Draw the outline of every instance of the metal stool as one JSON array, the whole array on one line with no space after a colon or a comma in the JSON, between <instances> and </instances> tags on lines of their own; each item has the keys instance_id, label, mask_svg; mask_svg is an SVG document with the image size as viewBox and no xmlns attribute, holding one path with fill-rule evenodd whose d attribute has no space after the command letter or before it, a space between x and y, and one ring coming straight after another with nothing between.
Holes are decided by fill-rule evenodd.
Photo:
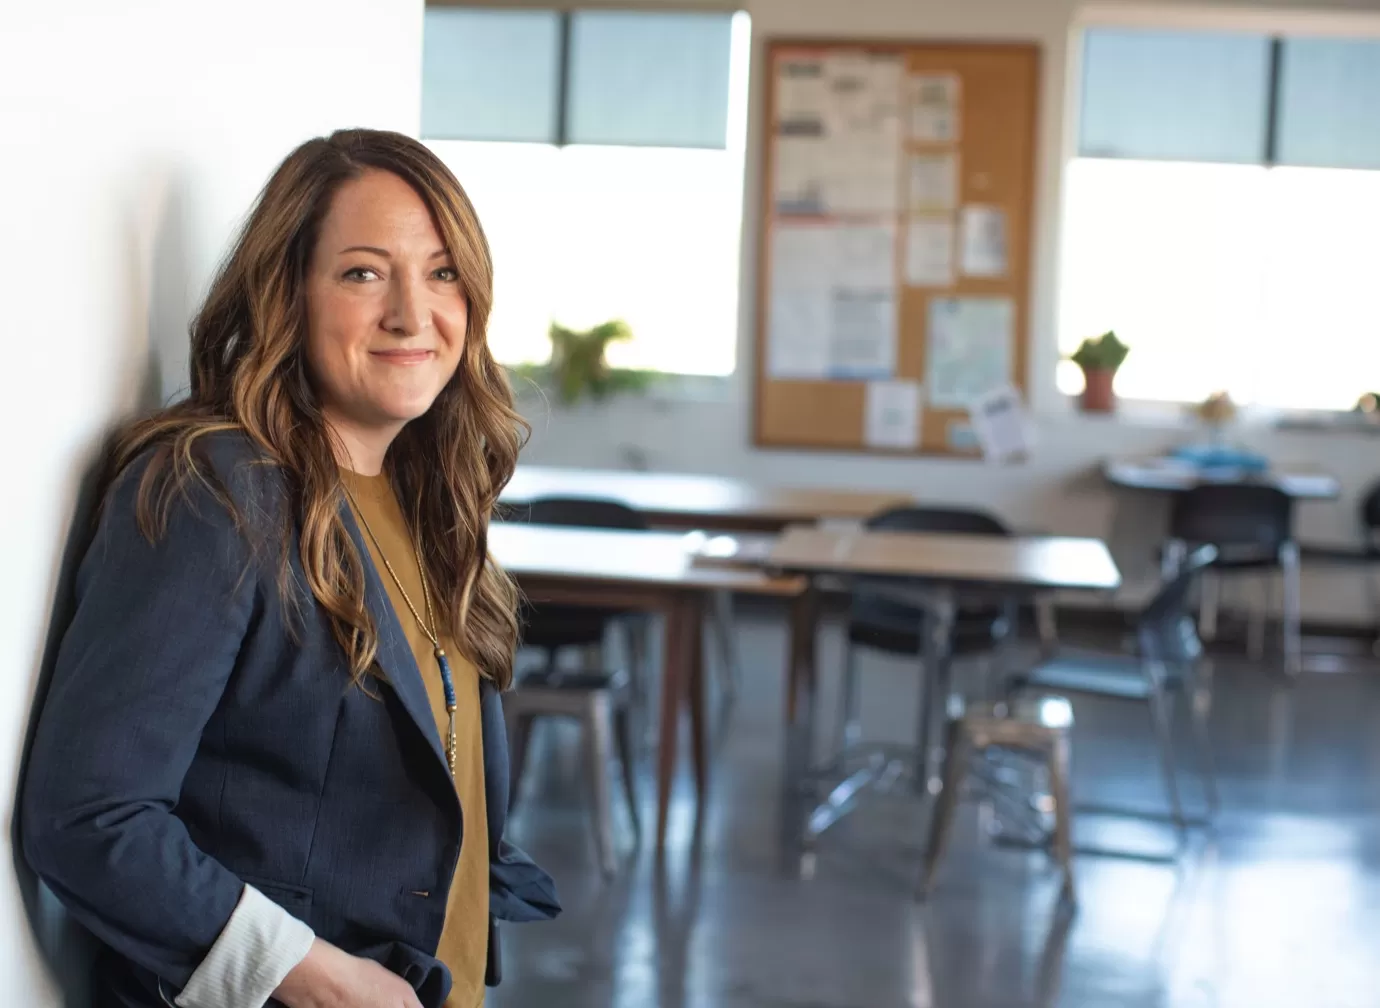
<instances>
[{"instance_id":1,"label":"metal stool","mask_svg":"<svg viewBox=\"0 0 1380 1008\"><path fill-rule=\"evenodd\" d=\"M930 835L918 897L923 899L929 894L950 833L961 793L975 757L985 757L994 748L1039 760L1046 768L1053 807L1054 826L1051 836L1052 852L1064 875L1060 899L1076 902L1072 867L1071 810L1069 792L1070 756L1070 735L1073 724L1072 706L1062 697L1020 697L1013 704L974 704L947 719L943 786L932 814Z\"/></svg>"},{"instance_id":2,"label":"metal stool","mask_svg":"<svg viewBox=\"0 0 1380 1008\"><path fill-rule=\"evenodd\" d=\"M624 673L580 672L557 672L549 669L526 675L517 689L502 696L510 749L512 801L517 801L533 720L541 716L563 716L578 719L582 726L587 777L593 802L593 823L600 866L606 877L616 872L611 791L608 780L613 741L616 736L629 815L637 838L641 836L635 780L628 680Z\"/></svg>"}]
</instances>

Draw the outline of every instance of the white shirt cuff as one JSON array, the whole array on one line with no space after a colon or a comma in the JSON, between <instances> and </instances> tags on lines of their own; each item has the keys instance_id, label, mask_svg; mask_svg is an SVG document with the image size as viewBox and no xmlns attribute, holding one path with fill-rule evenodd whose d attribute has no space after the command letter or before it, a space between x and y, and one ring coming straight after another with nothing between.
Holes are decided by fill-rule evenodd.
<instances>
[{"instance_id":1,"label":"white shirt cuff","mask_svg":"<svg viewBox=\"0 0 1380 1008\"><path fill-rule=\"evenodd\" d=\"M262 1008L289 972L305 958L315 938L312 929L251 886L246 884L238 905L207 955L193 973L184 989L174 1000L178 1008Z\"/></svg>"}]
</instances>

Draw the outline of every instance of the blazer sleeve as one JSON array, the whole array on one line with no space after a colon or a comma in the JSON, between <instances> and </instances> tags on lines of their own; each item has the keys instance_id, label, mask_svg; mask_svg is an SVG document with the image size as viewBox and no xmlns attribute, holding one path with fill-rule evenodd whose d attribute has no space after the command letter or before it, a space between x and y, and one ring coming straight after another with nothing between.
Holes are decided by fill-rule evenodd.
<instances>
[{"instance_id":1,"label":"blazer sleeve","mask_svg":"<svg viewBox=\"0 0 1380 1008\"><path fill-rule=\"evenodd\" d=\"M108 498L93 541L78 572L75 615L62 639L50 691L38 722L21 801L20 831L27 860L78 921L121 955L182 989L205 960L223 960L227 942L239 945L231 919L243 897L270 915L232 872L197 847L173 809L204 729L222 696L256 606L257 582L248 546L225 507L209 490L197 489L171 505L166 533L151 544L137 528L135 509L141 465L127 470ZM225 931L217 956L209 956Z\"/></svg>"}]
</instances>

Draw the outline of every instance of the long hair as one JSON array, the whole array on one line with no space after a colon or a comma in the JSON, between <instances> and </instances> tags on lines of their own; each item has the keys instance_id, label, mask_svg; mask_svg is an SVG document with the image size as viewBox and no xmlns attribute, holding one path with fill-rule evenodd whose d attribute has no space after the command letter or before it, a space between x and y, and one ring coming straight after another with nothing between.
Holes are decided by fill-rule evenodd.
<instances>
[{"instance_id":1,"label":"long hair","mask_svg":"<svg viewBox=\"0 0 1380 1008\"><path fill-rule=\"evenodd\" d=\"M195 481L215 488L196 442L209 434L236 430L247 436L282 477L290 504L284 522L299 529L299 559L311 594L328 615L335 636L348 656L353 680L362 686L374 669L379 634L365 606L365 563L341 516L342 488L332 437L307 370L305 280L322 222L339 187L375 168L406 180L426 203L455 265L468 306L467 333L457 372L424 415L408 423L390 446L385 467L421 546L426 576L436 589L437 617L466 657L501 688L509 686L518 631L517 589L487 551L488 525L499 494L512 475L528 427L515 410L507 377L487 347L486 328L492 304L491 254L471 202L449 169L421 143L397 133L348 129L306 142L290 154L270 177L191 326L189 397L129 426L117 440L110 471L113 479L140 454L155 449L140 486L138 516L141 532L152 540L164 532L170 499ZM283 599L295 598L286 550L278 549ZM234 510L227 494L216 495Z\"/></svg>"}]
</instances>

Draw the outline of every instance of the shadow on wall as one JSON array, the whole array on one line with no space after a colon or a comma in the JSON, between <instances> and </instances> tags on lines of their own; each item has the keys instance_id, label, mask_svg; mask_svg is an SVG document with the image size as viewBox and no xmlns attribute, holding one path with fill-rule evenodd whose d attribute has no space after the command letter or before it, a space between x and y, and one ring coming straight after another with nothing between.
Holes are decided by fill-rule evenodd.
<instances>
[{"instance_id":1,"label":"shadow on wall","mask_svg":"<svg viewBox=\"0 0 1380 1008\"><path fill-rule=\"evenodd\" d=\"M188 393L189 357L188 325L203 296L202 285L195 276L194 257L198 248L205 248L192 235L191 198L185 172L172 177L162 195L161 208L150 261L148 314L144 324L147 341L146 360L149 368L135 409L144 412L184 397Z\"/></svg>"},{"instance_id":2,"label":"shadow on wall","mask_svg":"<svg viewBox=\"0 0 1380 1008\"><path fill-rule=\"evenodd\" d=\"M190 265L193 246L188 227L187 189L164 173L146 173L131 207L126 250L112 252L128 267L124 321L115 334L126 351L127 371L112 378L130 397L130 415L144 415L169 400L171 391L186 388L187 323L194 310ZM61 989L65 1008L90 1008L90 971L100 944L66 912L54 894L32 872L23 857L19 818L27 765L35 728L48 693L63 635L75 611L75 576L94 532L100 494L114 442L125 418L119 418L93 448L74 463L76 492L67 539L61 555L51 613L21 757L16 804L12 818L12 850L24 907L47 965Z\"/></svg>"}]
</instances>

